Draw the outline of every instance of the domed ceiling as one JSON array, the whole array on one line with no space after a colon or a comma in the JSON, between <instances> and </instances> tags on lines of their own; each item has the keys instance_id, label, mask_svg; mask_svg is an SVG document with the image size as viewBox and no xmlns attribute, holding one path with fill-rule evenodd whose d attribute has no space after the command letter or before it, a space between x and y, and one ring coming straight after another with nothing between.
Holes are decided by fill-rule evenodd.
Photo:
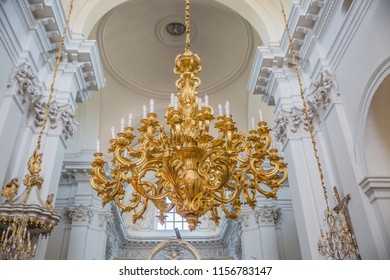
<instances>
[{"instance_id":1,"label":"domed ceiling","mask_svg":"<svg viewBox=\"0 0 390 280\"><path fill-rule=\"evenodd\" d=\"M177 54L183 53L184 49L185 34L179 35L171 35L166 28L169 23L184 23L184 0L178 0L131 0L115 8L106 14L97 26L97 38L105 70L119 82L133 92L156 98L164 98L177 91L174 84L176 77L173 73L174 60ZM223 5L209 0L197 0L191 2L191 50L199 54L202 60L203 69L200 75L202 80L201 91L205 94L211 94L222 89L236 80L251 63L254 47L254 40L259 45L259 40L247 22L236 13Z\"/></svg>"}]
</instances>

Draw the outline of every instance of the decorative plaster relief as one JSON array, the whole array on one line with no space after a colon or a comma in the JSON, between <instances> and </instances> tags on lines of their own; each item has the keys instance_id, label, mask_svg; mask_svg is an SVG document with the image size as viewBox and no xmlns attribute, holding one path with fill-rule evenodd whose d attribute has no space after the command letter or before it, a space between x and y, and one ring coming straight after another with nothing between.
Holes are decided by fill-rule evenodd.
<instances>
[{"instance_id":1,"label":"decorative plaster relief","mask_svg":"<svg viewBox=\"0 0 390 280\"><path fill-rule=\"evenodd\" d=\"M306 120L306 116L303 109L294 107L289 109L278 109L277 116L274 121L275 121L276 126L273 128L275 140L280 142L285 143L287 139L303 137L309 136L308 131L308 125ZM309 120L313 126L318 120L317 113L310 107L308 107L308 114Z\"/></svg>"},{"instance_id":2,"label":"decorative plaster relief","mask_svg":"<svg viewBox=\"0 0 390 280\"><path fill-rule=\"evenodd\" d=\"M99 214L98 217L98 225L99 229L103 229L102 230L106 229L107 225L111 222L113 221L113 217L112 213L107 213L109 214Z\"/></svg>"},{"instance_id":3,"label":"decorative plaster relief","mask_svg":"<svg viewBox=\"0 0 390 280\"><path fill-rule=\"evenodd\" d=\"M17 66L15 70L13 75L11 75L11 79L7 86L9 89L12 85L14 79L17 84L17 88L16 92L21 104L25 105L24 104L33 102L37 97L41 95L41 89L34 81L36 76L32 73L30 65L26 63L24 63L18 66Z\"/></svg>"},{"instance_id":4,"label":"decorative plaster relief","mask_svg":"<svg viewBox=\"0 0 390 280\"><path fill-rule=\"evenodd\" d=\"M238 218L238 222L241 228L246 228L250 226L249 215L241 214L242 215Z\"/></svg>"},{"instance_id":5,"label":"decorative plaster relief","mask_svg":"<svg viewBox=\"0 0 390 280\"><path fill-rule=\"evenodd\" d=\"M321 118L325 116L327 111L332 107L332 104L339 102L339 98L340 94L337 88L335 80L332 74L328 71L323 71L319 80L314 83L315 88L307 97L307 107L309 120L314 128L319 124ZM308 136L308 125L305 114L302 108L293 107L288 109L279 109L275 121L276 126L273 128L275 139L280 142L284 143L286 140L291 138Z\"/></svg>"},{"instance_id":6,"label":"decorative plaster relief","mask_svg":"<svg viewBox=\"0 0 390 280\"><path fill-rule=\"evenodd\" d=\"M79 206L75 206L69 207L64 209L64 213L67 223L70 224L87 225L90 223L91 219L93 216L93 212L91 208L86 207L82 204Z\"/></svg>"},{"instance_id":7,"label":"decorative plaster relief","mask_svg":"<svg viewBox=\"0 0 390 280\"><path fill-rule=\"evenodd\" d=\"M62 121L63 125L62 134L66 140L72 137L73 137L77 130L77 128L79 125L79 124L75 119L75 114L69 110L70 108L66 109L68 110L63 110L60 114L60 118Z\"/></svg>"},{"instance_id":8,"label":"decorative plaster relief","mask_svg":"<svg viewBox=\"0 0 390 280\"><path fill-rule=\"evenodd\" d=\"M267 225L265 226L273 225L271 226L278 224L280 219L281 213L281 208L279 208L275 206L263 206L255 211L256 222L261 226Z\"/></svg>"},{"instance_id":9,"label":"decorative plaster relief","mask_svg":"<svg viewBox=\"0 0 390 280\"><path fill-rule=\"evenodd\" d=\"M66 141L67 140L72 137L73 137L77 130L79 123L75 119L75 114L71 110L70 105L61 105L56 101L52 101L49 107L48 118L49 123L50 121L50 129L56 129L62 122L62 134ZM32 105L31 109L34 120L34 124L37 128L43 125L44 117L46 102L41 94L35 100Z\"/></svg>"},{"instance_id":10,"label":"decorative plaster relief","mask_svg":"<svg viewBox=\"0 0 390 280\"><path fill-rule=\"evenodd\" d=\"M316 111L321 110L325 111L331 107L330 105L338 101L338 97L341 95L337 88L335 80L333 76L330 72L325 70L321 72L321 78L314 83L315 89L312 93L308 95L308 102L311 107Z\"/></svg>"},{"instance_id":11,"label":"decorative plaster relief","mask_svg":"<svg viewBox=\"0 0 390 280\"><path fill-rule=\"evenodd\" d=\"M16 95L22 105L26 105L30 112L30 115L33 119L35 127L40 127L43 125L46 102L40 87L34 82L36 76L32 73L30 65L23 63L15 69L14 73L11 77L10 81L6 87L10 88L13 82L16 82ZM65 139L66 140L74 136L75 133L79 124L75 119L75 115L71 110L70 105L60 105L57 101L53 100L51 103L49 108L48 119L50 123L50 129L57 129L60 120L62 123L62 134Z\"/></svg>"}]
</instances>

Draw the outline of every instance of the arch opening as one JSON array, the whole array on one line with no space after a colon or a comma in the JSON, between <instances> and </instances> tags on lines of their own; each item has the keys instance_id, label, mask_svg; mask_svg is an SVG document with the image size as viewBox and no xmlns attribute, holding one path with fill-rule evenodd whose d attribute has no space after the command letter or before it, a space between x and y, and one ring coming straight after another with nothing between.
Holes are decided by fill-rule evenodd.
<instances>
[{"instance_id":1,"label":"arch opening","mask_svg":"<svg viewBox=\"0 0 390 280\"><path fill-rule=\"evenodd\" d=\"M390 75L387 75L385 79L381 83L375 92L369 107L365 126L364 141L364 153L367 170L369 174L376 175L389 175L389 171L388 167L390 164L390 132L388 120L390 119L390 111L388 108L388 104L390 104Z\"/></svg>"}]
</instances>

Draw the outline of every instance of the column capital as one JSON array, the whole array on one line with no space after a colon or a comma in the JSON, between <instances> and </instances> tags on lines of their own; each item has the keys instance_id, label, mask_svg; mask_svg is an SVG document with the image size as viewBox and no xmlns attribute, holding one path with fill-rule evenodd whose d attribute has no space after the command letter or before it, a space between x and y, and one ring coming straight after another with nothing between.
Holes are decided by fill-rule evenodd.
<instances>
[{"instance_id":1,"label":"column capital","mask_svg":"<svg viewBox=\"0 0 390 280\"><path fill-rule=\"evenodd\" d=\"M274 226L278 224L280 220L281 214L281 208L274 206L261 206L261 207L255 210L256 223L261 226Z\"/></svg>"},{"instance_id":2,"label":"column capital","mask_svg":"<svg viewBox=\"0 0 390 280\"><path fill-rule=\"evenodd\" d=\"M320 78L313 83L313 88L311 92L307 96L307 103L315 113L319 116L322 121L329 111L333 104L337 103L341 103L340 97L340 93L334 76L330 71L326 69L320 72Z\"/></svg>"},{"instance_id":3,"label":"column capital","mask_svg":"<svg viewBox=\"0 0 390 280\"><path fill-rule=\"evenodd\" d=\"M72 108L69 104L61 104L54 100L50 104L48 116L48 128L54 133L62 136L66 140L73 137L77 130L79 123L75 119L75 114ZM46 102L45 98L41 95L37 96L32 104L30 111L31 112L29 116L32 120L30 122L34 123L35 128L39 128L43 125L45 110Z\"/></svg>"},{"instance_id":4,"label":"column capital","mask_svg":"<svg viewBox=\"0 0 390 280\"><path fill-rule=\"evenodd\" d=\"M77 225L85 225L83 226L90 224L91 221L94 214L92 208L90 207L85 207L82 203L81 205L68 207L64 209L64 215L68 224Z\"/></svg>"},{"instance_id":5,"label":"column capital","mask_svg":"<svg viewBox=\"0 0 390 280\"><path fill-rule=\"evenodd\" d=\"M39 82L36 76L33 72L30 64L24 62L14 67L7 84L7 88L11 90L11 95L15 94L15 100L20 108L22 108L22 111L27 111L30 105L38 98L43 95L42 94L41 86L38 84Z\"/></svg>"},{"instance_id":6,"label":"column capital","mask_svg":"<svg viewBox=\"0 0 390 280\"><path fill-rule=\"evenodd\" d=\"M275 126L273 129L276 141L280 142L284 145L288 139L297 139L310 137L309 133L305 114L303 108L295 107L291 107L286 109L282 108L276 111ZM318 123L318 119L316 111L312 107L308 106L309 120L312 124Z\"/></svg>"}]
</instances>

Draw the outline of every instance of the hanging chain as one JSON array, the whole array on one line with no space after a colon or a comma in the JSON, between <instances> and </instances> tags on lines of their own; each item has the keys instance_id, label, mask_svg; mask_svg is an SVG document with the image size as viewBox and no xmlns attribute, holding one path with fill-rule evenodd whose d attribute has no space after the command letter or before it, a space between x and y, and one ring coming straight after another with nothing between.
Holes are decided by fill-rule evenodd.
<instances>
[{"instance_id":1,"label":"hanging chain","mask_svg":"<svg viewBox=\"0 0 390 280\"><path fill-rule=\"evenodd\" d=\"M190 7L190 0L186 0L185 9L185 21L186 31L186 35L185 52L190 51L190 15L189 11Z\"/></svg>"},{"instance_id":2,"label":"hanging chain","mask_svg":"<svg viewBox=\"0 0 390 280\"><path fill-rule=\"evenodd\" d=\"M65 43L66 36L73 7L73 1L75 0L71 0L69 7L69 9L66 22L65 23L63 34L61 38L61 42L56 59L56 62L53 75L52 80L50 87L49 97L44 110L45 110L43 122L41 130L38 137L37 145L35 150L38 152L39 151L41 146L42 136L46 126L49 112L50 104L53 97L54 90L54 86L59 67L62 57L62 53Z\"/></svg>"},{"instance_id":3,"label":"hanging chain","mask_svg":"<svg viewBox=\"0 0 390 280\"><path fill-rule=\"evenodd\" d=\"M302 100L303 104L303 109L308 129L310 135L318 170L320 177L321 183L326 204L328 213L330 211L329 207L327 191L325 184L323 171L322 168L318 153L317 145L315 139L312 125L307 107L307 103L304 94L301 77L298 68L296 57L294 50L290 31L288 25L288 23L284 7L282 0L279 0L282 11L284 21L285 25L285 29L287 34L289 43L289 47L293 62L299 85L300 92L300 96Z\"/></svg>"}]
</instances>

